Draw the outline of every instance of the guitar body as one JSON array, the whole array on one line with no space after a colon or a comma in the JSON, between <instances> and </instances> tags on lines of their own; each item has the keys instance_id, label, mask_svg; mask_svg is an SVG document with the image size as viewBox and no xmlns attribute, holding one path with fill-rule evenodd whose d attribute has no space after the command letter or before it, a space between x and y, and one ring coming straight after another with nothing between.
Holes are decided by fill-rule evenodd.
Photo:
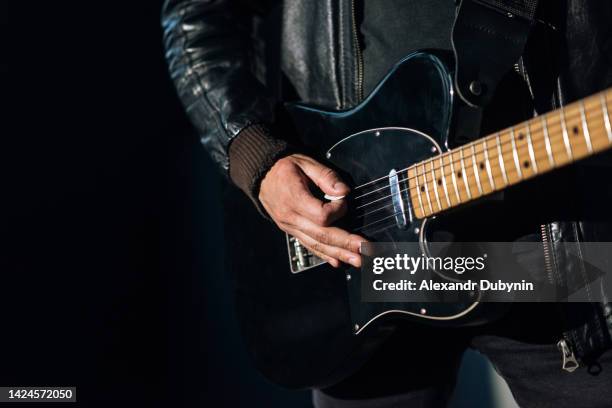
<instances>
[{"instance_id":1,"label":"guitar body","mask_svg":"<svg viewBox=\"0 0 612 408\"><path fill-rule=\"evenodd\" d=\"M478 294L454 303L360 303L359 271L349 268L334 269L324 264L296 273L290 271L285 235L270 222L258 215L250 202L239 193L231 191L226 204L229 220L227 227L228 253L234 254L229 262L236 284L237 309L247 347L259 370L273 382L290 387L319 387L333 384L353 372L392 332L397 320L435 323L459 326L468 322L473 323L479 311ZM302 143L323 161L335 168L350 185L357 186L384 177L381 192L387 196L389 192L389 174L392 169L399 170L445 151L453 118L454 103L449 61L429 53L417 52L403 59L364 102L349 111L331 112L302 105L289 105L287 109ZM426 251L427 231L431 220L397 219L392 210L381 223L381 212L374 212L350 220L350 227L371 240L382 242L419 242L420 251ZM432 272L431 280L444 279Z\"/></svg>"}]
</instances>

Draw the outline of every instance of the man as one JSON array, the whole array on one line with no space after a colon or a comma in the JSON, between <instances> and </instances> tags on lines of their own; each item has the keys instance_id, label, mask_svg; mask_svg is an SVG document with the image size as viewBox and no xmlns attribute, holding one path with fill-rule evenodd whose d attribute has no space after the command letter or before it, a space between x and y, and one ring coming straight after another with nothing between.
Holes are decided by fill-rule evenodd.
<instances>
[{"instance_id":1,"label":"man","mask_svg":"<svg viewBox=\"0 0 612 408\"><path fill-rule=\"evenodd\" d=\"M350 188L329 168L304 154L291 136L277 131L275 109L280 101L295 99L332 109L344 109L358 104L395 63L413 50L428 48L451 50L451 31L457 8L453 0L340 0L336 2L312 0L255 3L225 0L167 0L162 14L169 68L182 101L208 152L236 186L249 196L262 215L271 218L279 228L298 238L305 246L337 268L342 263L360 267L359 245L365 238L333 226L347 209L344 200L320 201L312 195L308 185L312 182L329 196L345 196ZM316 407L444 406L452 390L461 353L468 345L487 355L506 380L521 406L610 406L612 402L612 351L612 308L606 303L568 306L540 305L536 308L516 306L506 317L487 327L456 332L452 344L444 330L423 328L414 336L404 327L353 376L331 387L314 392ZM526 47L533 54L517 67L531 92L533 103L540 112L606 88L612 84L612 37L609 27L612 5L607 2L571 1L541 1L537 29L548 34L533 35ZM582 221L544 224L545 240L552 243L583 238L596 240L598 232L609 230L601 224ZM561 338L566 347L561 352L578 358L582 366L571 374L563 370L557 344ZM509 109L493 113L508 122ZM601 370L594 376L593 363ZM544 63L545 51L552 57Z\"/></svg>"}]
</instances>

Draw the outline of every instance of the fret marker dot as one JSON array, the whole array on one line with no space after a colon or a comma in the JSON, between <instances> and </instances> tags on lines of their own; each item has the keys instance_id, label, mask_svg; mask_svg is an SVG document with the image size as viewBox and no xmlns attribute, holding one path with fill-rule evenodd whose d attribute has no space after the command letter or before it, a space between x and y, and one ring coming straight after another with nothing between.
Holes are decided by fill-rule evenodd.
<instances>
[{"instance_id":1,"label":"fret marker dot","mask_svg":"<svg viewBox=\"0 0 612 408\"><path fill-rule=\"evenodd\" d=\"M457 174L458 177L461 177L462 174L461 171L458 171Z\"/></svg>"},{"instance_id":2,"label":"fret marker dot","mask_svg":"<svg viewBox=\"0 0 612 408\"><path fill-rule=\"evenodd\" d=\"M484 170L485 168L485 164L482 162L479 164L480 170Z\"/></svg>"},{"instance_id":3,"label":"fret marker dot","mask_svg":"<svg viewBox=\"0 0 612 408\"><path fill-rule=\"evenodd\" d=\"M525 168L528 168L530 164L529 161L525 161L523 164Z\"/></svg>"},{"instance_id":4,"label":"fret marker dot","mask_svg":"<svg viewBox=\"0 0 612 408\"><path fill-rule=\"evenodd\" d=\"M520 133L519 133L518 137L519 141L523 140L524 138L524 134Z\"/></svg>"},{"instance_id":5,"label":"fret marker dot","mask_svg":"<svg viewBox=\"0 0 612 408\"><path fill-rule=\"evenodd\" d=\"M438 179L437 182L438 185L441 185L442 183L441 179Z\"/></svg>"},{"instance_id":6,"label":"fret marker dot","mask_svg":"<svg viewBox=\"0 0 612 408\"><path fill-rule=\"evenodd\" d=\"M579 131L578 127L574 126L573 129L572 128L574 134L577 135L578 135Z\"/></svg>"},{"instance_id":7,"label":"fret marker dot","mask_svg":"<svg viewBox=\"0 0 612 408\"><path fill-rule=\"evenodd\" d=\"M424 192L425 191L425 187L423 186L420 187L421 192Z\"/></svg>"}]
</instances>

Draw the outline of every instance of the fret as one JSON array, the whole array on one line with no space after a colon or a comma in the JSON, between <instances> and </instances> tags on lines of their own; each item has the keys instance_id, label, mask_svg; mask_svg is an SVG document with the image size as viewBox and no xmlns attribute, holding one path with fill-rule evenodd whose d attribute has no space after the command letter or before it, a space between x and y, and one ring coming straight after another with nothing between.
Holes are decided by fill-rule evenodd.
<instances>
[{"instance_id":1,"label":"fret","mask_svg":"<svg viewBox=\"0 0 612 408\"><path fill-rule=\"evenodd\" d=\"M612 143L612 128L611 124L607 105L606 95L605 91L600 94L600 98L601 108L602 108L605 127L607 133L608 139L609 142Z\"/></svg>"},{"instance_id":2,"label":"fret","mask_svg":"<svg viewBox=\"0 0 612 408\"><path fill-rule=\"evenodd\" d=\"M514 160L514 162L519 180L523 178L523 176L521 168L517 150L516 145L514 130L514 128L510 128L511 143L512 147L512 152Z\"/></svg>"},{"instance_id":3,"label":"fret","mask_svg":"<svg viewBox=\"0 0 612 408\"><path fill-rule=\"evenodd\" d=\"M533 148L532 137L530 129L529 122L527 122L527 128L526 126L527 132L527 139L529 154L533 169L533 172L536 173L538 172L538 168L534 150Z\"/></svg>"},{"instance_id":4,"label":"fret","mask_svg":"<svg viewBox=\"0 0 612 408\"><path fill-rule=\"evenodd\" d=\"M441 154L439 158L440 164L440 168L442 184L445 198L446 198L447 204L449 208L452 206L449 196L448 189L447 191L446 177L444 169L443 157Z\"/></svg>"},{"instance_id":5,"label":"fret","mask_svg":"<svg viewBox=\"0 0 612 408\"><path fill-rule=\"evenodd\" d=\"M433 162L430 162L431 166L432 180L432 184L435 196L436 202L438 206L439 209L442 210L442 208L440 200L437 185L438 187L437 182L435 174L435 170Z\"/></svg>"},{"instance_id":6,"label":"fret","mask_svg":"<svg viewBox=\"0 0 612 408\"><path fill-rule=\"evenodd\" d=\"M564 108L563 107L559 109L562 131L563 140L565 144L567 155L570 162L573 158L573 155L569 139L565 118Z\"/></svg>"},{"instance_id":7,"label":"fret","mask_svg":"<svg viewBox=\"0 0 612 408\"><path fill-rule=\"evenodd\" d=\"M460 156L460 160L462 176L466 189L468 200L472 200L472 196L468 181L467 180L467 175L466 173L464 159L463 148L459 148Z\"/></svg>"},{"instance_id":8,"label":"fret","mask_svg":"<svg viewBox=\"0 0 612 408\"><path fill-rule=\"evenodd\" d=\"M489 159L487 144L487 142L486 137L483 141L484 152L485 164L491 189L494 190L496 189L494 179L492 175L491 167Z\"/></svg>"},{"instance_id":9,"label":"fret","mask_svg":"<svg viewBox=\"0 0 612 408\"><path fill-rule=\"evenodd\" d=\"M480 140L455 149L436 158L427 159L408 170L416 173L415 183L417 196L412 195L413 200L419 207L413 208L417 217L429 216L527 179L612 147L612 120L608 105L612 94L610 90L568 105L564 108L519 124ZM424 200L421 195L424 191L426 195ZM447 167L451 172L445 174ZM452 179L447 180L449 173ZM427 177L431 177L431 185ZM473 171L473 178L469 171Z\"/></svg>"},{"instance_id":10,"label":"fret","mask_svg":"<svg viewBox=\"0 0 612 408\"><path fill-rule=\"evenodd\" d=\"M416 185L417 197L420 211L425 215L425 213L422 199L421 194L421 187L419 186L418 175L418 167L415 167L414 170L415 174L414 178ZM410 173L409 175L409 181L410 179Z\"/></svg>"},{"instance_id":11,"label":"fret","mask_svg":"<svg viewBox=\"0 0 612 408\"><path fill-rule=\"evenodd\" d=\"M588 127L584 106L584 102L581 100L579 103L581 121L583 134L585 138L588 153L592 153L593 150L592 145L590 134Z\"/></svg>"},{"instance_id":12,"label":"fret","mask_svg":"<svg viewBox=\"0 0 612 408\"><path fill-rule=\"evenodd\" d=\"M451 173L452 177L452 181L455 193L457 198L458 204L462 202L461 201L460 195L458 189L457 181L456 179L454 166L452 154L451 152L450 157Z\"/></svg>"},{"instance_id":13,"label":"fret","mask_svg":"<svg viewBox=\"0 0 612 408\"><path fill-rule=\"evenodd\" d=\"M429 191L427 186L426 173L425 164L423 164L423 179L424 183L423 184L425 191L426 196L429 209L430 213L434 213L430 198Z\"/></svg>"},{"instance_id":14,"label":"fret","mask_svg":"<svg viewBox=\"0 0 612 408\"><path fill-rule=\"evenodd\" d=\"M496 135L497 151L498 149L498 156L500 167L501 172L505 187L506 186L508 185L508 180L505 168L505 164L504 159L502 152L500 140L500 135L498 132Z\"/></svg>"},{"instance_id":15,"label":"fret","mask_svg":"<svg viewBox=\"0 0 612 408\"><path fill-rule=\"evenodd\" d=\"M545 146L547 154L551 168L555 168L555 161L552 152L551 142L550 140L548 128L546 118L546 116L542 116L541 120L542 122L542 126L544 137L545 142Z\"/></svg>"},{"instance_id":16,"label":"fret","mask_svg":"<svg viewBox=\"0 0 612 408\"><path fill-rule=\"evenodd\" d=\"M480 180L479 172L477 163L476 162L476 157L475 146L473 143L471 147L472 152L473 170L475 175L477 186L478 191L480 195L483 195L483 192Z\"/></svg>"}]
</instances>

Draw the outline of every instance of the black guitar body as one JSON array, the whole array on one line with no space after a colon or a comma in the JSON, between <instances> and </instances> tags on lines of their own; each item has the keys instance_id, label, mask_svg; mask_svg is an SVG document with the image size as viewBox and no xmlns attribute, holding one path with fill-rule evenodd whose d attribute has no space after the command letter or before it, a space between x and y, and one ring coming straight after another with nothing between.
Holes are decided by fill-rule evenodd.
<instances>
[{"instance_id":1,"label":"black guitar body","mask_svg":"<svg viewBox=\"0 0 612 408\"><path fill-rule=\"evenodd\" d=\"M262 219L247 198L232 190L226 200L228 254L232 254L228 262L236 283L237 309L247 347L257 366L265 376L274 382L289 387L320 387L335 383L353 372L391 332L398 320L459 326L468 322L473 323L479 311L478 295L452 303L360 303L359 279L347 279L348 275L357 277L360 271L349 269L333 269L326 264L295 274L290 271L285 236L272 222ZM417 52L403 59L364 102L349 111L329 112L301 105L289 105L287 109L303 144L318 154L319 158L337 169L352 187L383 177L388 178L391 169L399 170L446 150L453 118L454 104L449 59L429 53ZM426 242L429 220L406 219L406 225L400 228L393 213L380 223L380 213L352 220L351 228L362 228L359 232L371 240L385 242Z\"/></svg>"}]
</instances>

